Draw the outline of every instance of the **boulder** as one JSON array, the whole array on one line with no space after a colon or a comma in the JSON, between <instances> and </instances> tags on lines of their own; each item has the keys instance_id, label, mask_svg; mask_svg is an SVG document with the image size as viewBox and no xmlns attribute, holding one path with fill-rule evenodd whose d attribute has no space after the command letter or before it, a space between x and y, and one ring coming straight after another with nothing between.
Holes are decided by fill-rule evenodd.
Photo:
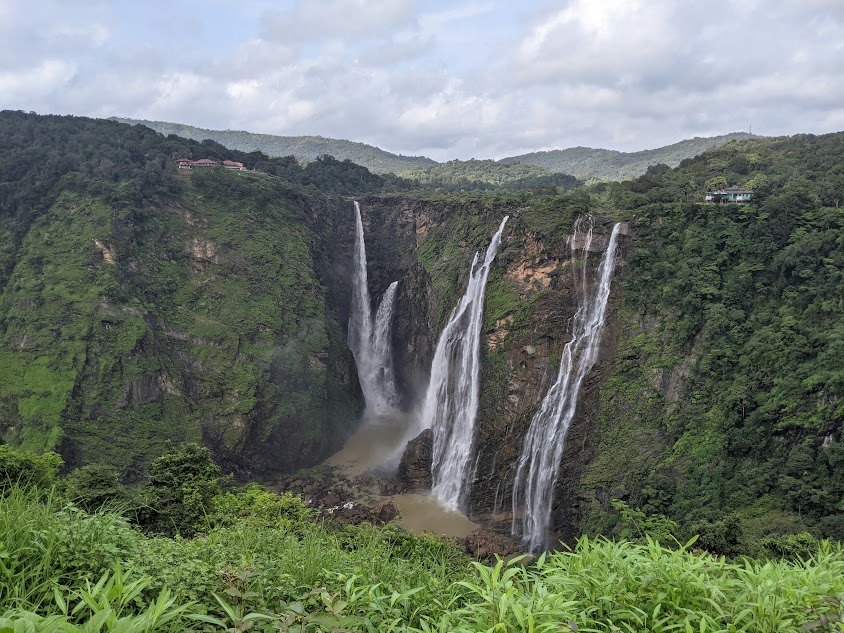
<instances>
[{"instance_id":1,"label":"boulder","mask_svg":"<svg viewBox=\"0 0 844 633\"><path fill-rule=\"evenodd\" d=\"M403 492L425 492L430 490L432 486L432 468L433 434L432 429L427 429L409 442L403 454L395 477Z\"/></svg>"}]
</instances>

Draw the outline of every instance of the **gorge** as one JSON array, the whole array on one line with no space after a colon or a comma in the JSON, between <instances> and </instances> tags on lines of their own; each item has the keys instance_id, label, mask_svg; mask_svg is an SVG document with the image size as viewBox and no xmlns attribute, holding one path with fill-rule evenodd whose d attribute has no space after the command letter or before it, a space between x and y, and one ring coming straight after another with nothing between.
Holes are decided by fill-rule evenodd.
<instances>
[{"instance_id":1,"label":"gorge","mask_svg":"<svg viewBox=\"0 0 844 633\"><path fill-rule=\"evenodd\" d=\"M841 499L841 220L835 197L841 190L841 136L745 139L711 149L675 168L657 168L632 181L520 191L442 192L367 173L363 168L327 158L305 165L101 120L2 113L2 143L8 176L0 188L0 436L5 443L38 452L59 450L69 471L94 462L114 465L125 483L139 482L168 443L200 442L240 481L269 481L323 461L352 436L364 410L424 411L430 381L433 403L467 411L471 434L455 442L455 428L443 424L436 451L442 498L490 528L528 536L532 547L622 528L614 502L674 521L708 548L747 547L769 535L810 529L820 535L844 535ZM707 182L716 177L754 187L754 203L742 208L700 203ZM241 162L253 171L177 174L172 157L193 154ZM547 525L523 525L530 482L542 469ZM568 428L550 442L532 422L545 410ZM439 368L452 361L466 388L459 396ZM577 402L562 415L554 398L579 384ZM572 237L578 216L592 215L593 237ZM593 338L578 334L578 323L603 323L603 335ZM738 544L719 541L727 523L742 526ZM590 316L579 308L583 297L600 295ZM472 343L454 329L473 327ZM568 355L576 370L569 377L563 359ZM460 461L441 458L454 448Z\"/></svg>"}]
</instances>

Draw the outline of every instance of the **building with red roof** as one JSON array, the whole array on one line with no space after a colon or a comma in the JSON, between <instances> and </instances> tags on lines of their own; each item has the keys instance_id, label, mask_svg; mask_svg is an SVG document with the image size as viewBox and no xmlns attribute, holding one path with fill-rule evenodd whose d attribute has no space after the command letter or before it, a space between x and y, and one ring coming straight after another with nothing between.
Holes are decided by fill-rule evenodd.
<instances>
[{"instance_id":1,"label":"building with red roof","mask_svg":"<svg viewBox=\"0 0 844 633\"><path fill-rule=\"evenodd\" d=\"M217 167L221 166L226 169L244 171L246 170L245 166L240 162L228 160L222 161L222 165L219 161L205 158L205 159L194 160L185 158L180 158L176 162L179 169L192 169L198 167Z\"/></svg>"}]
</instances>

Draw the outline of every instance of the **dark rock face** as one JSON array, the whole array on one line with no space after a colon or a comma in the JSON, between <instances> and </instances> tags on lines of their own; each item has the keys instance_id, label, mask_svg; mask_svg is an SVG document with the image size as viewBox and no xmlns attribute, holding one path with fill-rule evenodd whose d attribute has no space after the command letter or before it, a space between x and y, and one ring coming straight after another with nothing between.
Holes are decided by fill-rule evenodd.
<instances>
[{"instance_id":1,"label":"dark rock face","mask_svg":"<svg viewBox=\"0 0 844 633\"><path fill-rule=\"evenodd\" d=\"M426 429L415 438L409 442L403 454L397 471L396 478L402 492L419 492L430 491L432 484L432 465L433 433L432 429Z\"/></svg>"},{"instance_id":2,"label":"dark rock face","mask_svg":"<svg viewBox=\"0 0 844 633\"><path fill-rule=\"evenodd\" d=\"M158 377L146 375L132 378L127 381L125 387L125 391L122 397L118 399L117 406L122 409L128 406L134 410L139 411L142 405L146 403L158 401L161 396L161 391Z\"/></svg>"}]
</instances>

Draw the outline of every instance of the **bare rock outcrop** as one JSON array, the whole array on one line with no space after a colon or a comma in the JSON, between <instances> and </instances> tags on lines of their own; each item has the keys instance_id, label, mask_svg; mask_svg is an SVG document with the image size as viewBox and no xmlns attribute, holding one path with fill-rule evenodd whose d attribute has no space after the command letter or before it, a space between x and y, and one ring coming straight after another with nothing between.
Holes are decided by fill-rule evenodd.
<instances>
[{"instance_id":1,"label":"bare rock outcrop","mask_svg":"<svg viewBox=\"0 0 844 633\"><path fill-rule=\"evenodd\" d=\"M402 456L396 475L396 479L403 492L422 492L430 490L432 485L432 473L433 431L427 428L415 438L409 442Z\"/></svg>"}]
</instances>

